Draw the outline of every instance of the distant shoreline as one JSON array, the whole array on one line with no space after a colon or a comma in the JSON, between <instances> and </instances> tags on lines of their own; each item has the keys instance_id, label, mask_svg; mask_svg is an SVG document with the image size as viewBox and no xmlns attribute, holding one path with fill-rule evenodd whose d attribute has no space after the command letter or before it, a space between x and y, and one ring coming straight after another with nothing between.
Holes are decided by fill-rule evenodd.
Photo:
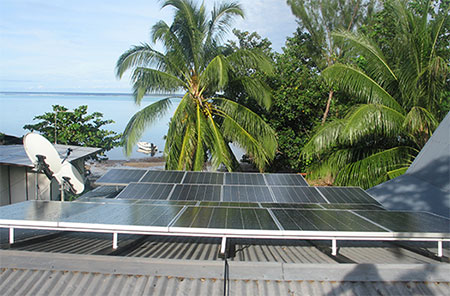
<instances>
[{"instance_id":1,"label":"distant shoreline","mask_svg":"<svg viewBox=\"0 0 450 296\"><path fill-rule=\"evenodd\" d=\"M0 91L0 94L11 95L60 95L75 96L80 95L95 96L131 96L134 94L130 93L115 93L93 92L32 92L10 91ZM144 96L160 97L171 96L178 97L182 97L182 94L147 94Z\"/></svg>"}]
</instances>

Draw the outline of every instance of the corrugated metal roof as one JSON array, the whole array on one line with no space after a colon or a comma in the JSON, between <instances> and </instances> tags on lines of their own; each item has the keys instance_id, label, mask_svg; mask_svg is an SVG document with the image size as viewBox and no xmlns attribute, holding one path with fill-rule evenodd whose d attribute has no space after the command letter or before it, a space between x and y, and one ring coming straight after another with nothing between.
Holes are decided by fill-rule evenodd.
<instances>
[{"instance_id":1,"label":"corrugated metal roof","mask_svg":"<svg viewBox=\"0 0 450 296\"><path fill-rule=\"evenodd\" d=\"M5 295L152 295L223 295L223 279L169 277L171 276L151 276L123 275L95 273L3 268L0 272L0 291ZM450 283L422 282L362 282L294 281L248 280L230 280L230 295L450 295Z\"/></svg>"},{"instance_id":2,"label":"corrugated metal roof","mask_svg":"<svg viewBox=\"0 0 450 296\"><path fill-rule=\"evenodd\" d=\"M60 254L41 254L34 252L0 251L3 258L0 273L0 291L6 295L190 295L223 295L223 262L174 260L163 260L86 255ZM256 263L230 262L230 295L450 295L450 285L448 281L449 264L431 265L387 264L312 264Z\"/></svg>"},{"instance_id":3,"label":"corrugated metal roof","mask_svg":"<svg viewBox=\"0 0 450 296\"><path fill-rule=\"evenodd\" d=\"M23 145L0 145L0 164L4 164L11 165L33 167L33 165L27 156ZM96 153L102 149L100 148L84 147L69 145L65 145L55 144L54 146L57 151L62 159L65 157L68 148L72 149L72 151L68 158L69 161L73 161L90 155Z\"/></svg>"}]
</instances>

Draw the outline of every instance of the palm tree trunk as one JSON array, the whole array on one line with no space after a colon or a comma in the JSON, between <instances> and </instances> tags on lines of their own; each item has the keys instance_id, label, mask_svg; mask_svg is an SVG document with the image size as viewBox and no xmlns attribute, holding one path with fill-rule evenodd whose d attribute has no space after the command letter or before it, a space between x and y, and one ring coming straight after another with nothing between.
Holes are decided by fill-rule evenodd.
<instances>
[{"instance_id":1,"label":"palm tree trunk","mask_svg":"<svg viewBox=\"0 0 450 296\"><path fill-rule=\"evenodd\" d=\"M328 99L326 106L326 109L325 109L322 121L322 125L324 124L328 116L329 111L332 98L334 93L333 89L330 89Z\"/></svg>"}]
</instances>

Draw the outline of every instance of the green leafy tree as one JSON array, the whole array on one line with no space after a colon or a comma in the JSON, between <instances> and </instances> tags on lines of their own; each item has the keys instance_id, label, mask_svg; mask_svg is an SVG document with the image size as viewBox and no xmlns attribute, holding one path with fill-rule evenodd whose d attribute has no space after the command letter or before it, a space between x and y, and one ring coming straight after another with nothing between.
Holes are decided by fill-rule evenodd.
<instances>
[{"instance_id":1,"label":"green leafy tree","mask_svg":"<svg viewBox=\"0 0 450 296\"><path fill-rule=\"evenodd\" d=\"M445 89L448 85L448 64L438 53L436 45L443 34L443 25L448 17L448 13L442 14L435 18L429 17L430 1L422 2L421 14L416 14L404 1L396 0L386 7L388 15L395 17L397 24L390 40L392 45L387 49L390 59L386 59L386 54L373 40L362 34L357 34L346 31L340 31L333 34L335 40L345 43L349 55L362 57L366 62L357 64L346 64L336 63L322 72L331 85L336 85L348 94L360 100L360 104L353 107L344 118L335 120L325 125L318 130L302 151L303 158L315 157L315 163L309 168L314 177L329 174L336 178L335 183L339 185L356 185L366 188L373 186L387 179L395 177L403 173L430 136L443 116L449 110L443 110L444 102L450 100L445 95Z\"/></svg>"},{"instance_id":2,"label":"green leafy tree","mask_svg":"<svg viewBox=\"0 0 450 296\"><path fill-rule=\"evenodd\" d=\"M53 112L47 112L42 115L35 116L33 120L39 120L39 123L26 125L22 128L32 131L37 131L53 143L90 147L96 147L104 149L97 156L104 157L104 152L110 150L115 147L120 146L120 141L121 135L109 130L102 129L103 126L115 122L112 120L102 120L103 114L98 112L90 114L87 113L88 106L84 105L77 107L73 111L69 111L66 107L58 105L52 105Z\"/></svg>"},{"instance_id":3,"label":"green leafy tree","mask_svg":"<svg viewBox=\"0 0 450 296\"><path fill-rule=\"evenodd\" d=\"M275 64L275 74L271 79L271 86L274 90L273 99L273 106L267 116L267 120L277 133L278 141L278 151L276 157L271 166L271 171L281 171L288 170L299 171L303 170L303 165L298 156L302 148L312 135L311 133L314 127L320 123L322 112L322 106L321 99L327 92L327 87L324 83L319 74L315 62L309 57L310 47L313 45L309 34L301 32L299 28L294 36L288 39L282 53L277 56Z\"/></svg>"},{"instance_id":4,"label":"green leafy tree","mask_svg":"<svg viewBox=\"0 0 450 296\"><path fill-rule=\"evenodd\" d=\"M372 15L375 5L375 0L364 1L360 0L287 0L287 4L291 7L292 12L297 18L301 30L308 32L311 37L312 45L310 55L315 62L320 71L334 64L340 58L342 51L340 47L334 41L331 35L334 30L344 29L348 31L353 31L366 21ZM328 97L322 119L322 124L325 122L328 116L334 93L334 89L330 88L328 92Z\"/></svg>"},{"instance_id":5,"label":"green leafy tree","mask_svg":"<svg viewBox=\"0 0 450 296\"><path fill-rule=\"evenodd\" d=\"M269 108L271 104L271 95L263 81L239 74L242 64L256 71L272 72L272 64L260 51L238 50L226 56L220 44L221 37L228 31L233 17L244 15L240 6L233 2L215 5L208 18L204 5L199 6L189 0L166 0L161 7L172 7L175 11L173 23L169 25L162 21L155 24L151 32L152 42L160 41L165 49L164 53L154 50L150 44L144 44L133 47L122 55L117 62L117 74L120 78L127 70L131 70L135 101L139 104L144 94L153 92L172 93L182 90L184 94L170 122L164 152L166 159L166 168L173 170L203 170L205 161L210 160L215 169L222 163L229 171L235 167L236 160L227 143L232 142L242 147L253 159L257 167L262 171L274 156L277 144L274 131L260 116L248 108L223 95L224 87L239 79L249 95L262 106ZM133 116L125 129L123 138L125 151L129 153L142 134L146 127L153 123L166 113L170 104L171 96L144 108Z\"/></svg>"}]
</instances>

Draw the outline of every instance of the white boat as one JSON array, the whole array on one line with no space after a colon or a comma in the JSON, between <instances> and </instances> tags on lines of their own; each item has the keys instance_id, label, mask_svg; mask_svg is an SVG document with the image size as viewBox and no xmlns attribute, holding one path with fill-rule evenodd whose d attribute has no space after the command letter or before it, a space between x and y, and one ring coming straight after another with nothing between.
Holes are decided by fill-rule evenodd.
<instances>
[{"instance_id":1,"label":"white boat","mask_svg":"<svg viewBox=\"0 0 450 296\"><path fill-rule=\"evenodd\" d=\"M137 150L140 152L146 153L150 153L155 154L157 150L158 152L158 147L152 143L144 142L138 142L137 145L139 149Z\"/></svg>"}]
</instances>

